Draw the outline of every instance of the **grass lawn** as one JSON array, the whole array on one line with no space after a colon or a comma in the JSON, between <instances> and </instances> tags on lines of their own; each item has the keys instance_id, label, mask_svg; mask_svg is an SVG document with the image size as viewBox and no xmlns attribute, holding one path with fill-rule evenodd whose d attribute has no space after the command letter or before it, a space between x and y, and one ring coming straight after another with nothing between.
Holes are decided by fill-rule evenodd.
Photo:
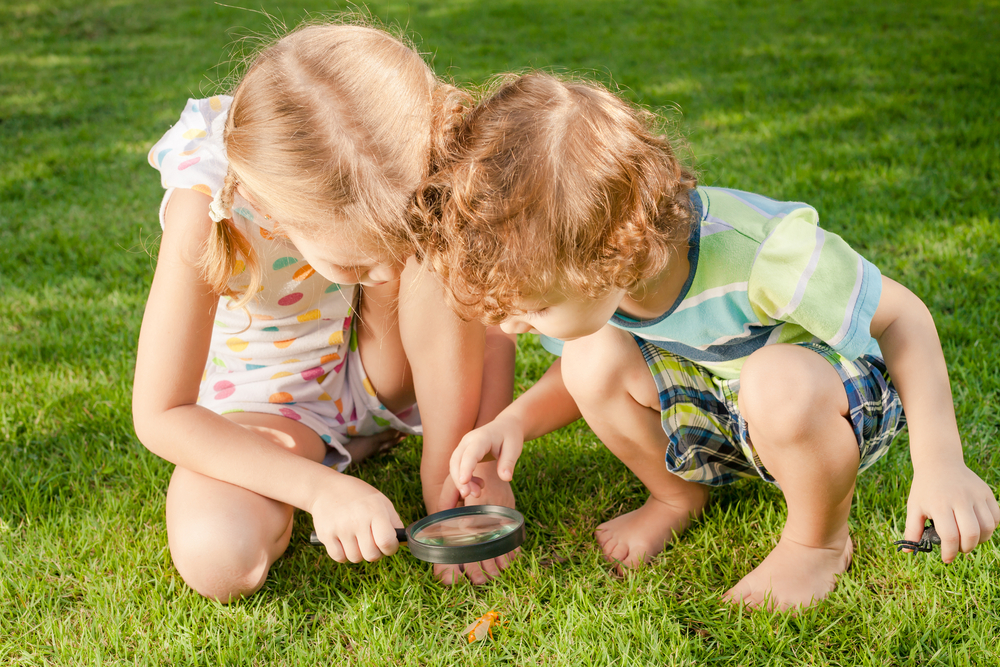
<instances>
[{"instance_id":1,"label":"grass lawn","mask_svg":"<svg viewBox=\"0 0 1000 667\"><path fill-rule=\"evenodd\" d=\"M601 558L591 533L598 523L644 502L643 488L581 423L527 445L514 485L530 531L523 555L502 579L482 587L437 585L426 566L404 552L374 564L338 565L305 544L312 522L300 513L290 548L258 595L227 607L207 601L186 588L169 559L162 509L171 466L142 448L131 429L130 402L135 344L158 241L159 175L146 164L146 151L177 117L186 98L218 92L227 50L237 37L267 28L260 14L197 0L152 3L133 0L4 0L0 13L0 664L658 665L663 664L782 665L1000 665L1000 537L946 567L937 556L904 557L890 543L901 536L911 472L906 435L859 481L852 518L856 560L828 601L799 615L743 612L720 604L719 597L775 545L786 512L778 491L745 481L718 491L702 519L649 567L618 579ZM1000 122L1000 4L994 0L938 2L699 0L615 3L604 0L414 0L408 3L372 4L372 13L408 28L439 73L462 83L481 83L496 71L539 66L615 80L631 97L678 122L702 182L812 203L826 225L926 301L936 317L951 375L967 463L995 489L1000 482L1000 373L994 360L1000 314ZM357 472L389 495L407 522L421 516L416 438ZM521 337L517 384L524 389L551 360L530 337ZM492 608L504 615L494 640L468 645L459 633L473 618ZM333 3L252 2L292 23Z\"/></svg>"}]
</instances>

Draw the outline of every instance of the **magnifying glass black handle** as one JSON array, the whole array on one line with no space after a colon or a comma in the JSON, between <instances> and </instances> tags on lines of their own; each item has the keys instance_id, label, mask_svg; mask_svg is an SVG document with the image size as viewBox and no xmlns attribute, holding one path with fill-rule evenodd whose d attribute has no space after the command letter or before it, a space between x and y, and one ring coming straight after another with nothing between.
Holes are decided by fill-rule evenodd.
<instances>
[{"instance_id":1,"label":"magnifying glass black handle","mask_svg":"<svg viewBox=\"0 0 1000 667\"><path fill-rule=\"evenodd\" d=\"M398 542L402 543L407 541L406 529L402 528L396 528L395 531ZM323 546L323 543L319 540L316 532L312 530L309 540L310 545L315 546Z\"/></svg>"}]
</instances>

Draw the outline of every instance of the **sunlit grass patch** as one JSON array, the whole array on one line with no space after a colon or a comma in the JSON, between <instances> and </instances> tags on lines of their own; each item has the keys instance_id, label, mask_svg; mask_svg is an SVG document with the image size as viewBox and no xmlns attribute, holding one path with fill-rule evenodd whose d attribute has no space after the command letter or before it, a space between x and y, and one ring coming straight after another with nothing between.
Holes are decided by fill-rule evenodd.
<instances>
[{"instance_id":1,"label":"sunlit grass patch","mask_svg":"<svg viewBox=\"0 0 1000 667\"><path fill-rule=\"evenodd\" d=\"M268 21L255 11L192 1L141 5L130 0L41 0L0 6L0 513L0 664L237 664L454 665L459 664L992 665L1000 663L1000 550L997 539L946 567L937 554L905 556L890 544L901 537L911 474L906 433L858 483L850 527L857 547L853 564L827 602L797 615L733 609L719 599L774 546L786 514L778 489L749 480L715 492L703 516L647 567L619 577L603 559L592 534L598 524L645 501L643 486L580 423L528 444L517 470L516 493L529 530L522 555L502 579L480 587L443 588L406 550L374 564L338 565L306 543L312 521L300 512L290 547L258 595L227 607L205 600L188 589L171 563L162 513L171 466L142 448L131 429L130 398L135 342L158 246L159 178L146 164L146 150L174 122L185 99L219 92L233 63L225 49L243 36L269 32ZM1000 6L995 2L707 2L420 1L371 5L371 14L405 26L440 74L477 86L497 72L537 67L595 77L668 118L701 182L811 203L824 224L925 300L936 318L949 367L967 462L994 488L1000 483L1000 374L994 359L1000 316L1000 185L996 63L1000 61ZM356 472L390 496L405 522L422 516L419 440L413 437ZM539 377L552 360L529 335L521 339L516 384L519 393ZM469 644L460 630L491 608L503 614L491 640ZM281 1L263 8L293 26L304 14L346 7Z\"/></svg>"}]
</instances>

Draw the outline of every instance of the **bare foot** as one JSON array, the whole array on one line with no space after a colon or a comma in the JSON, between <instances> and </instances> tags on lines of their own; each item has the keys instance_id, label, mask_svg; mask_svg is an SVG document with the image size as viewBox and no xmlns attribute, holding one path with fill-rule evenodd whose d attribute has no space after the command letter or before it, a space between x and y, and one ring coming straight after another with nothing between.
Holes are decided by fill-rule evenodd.
<instances>
[{"instance_id":1,"label":"bare foot","mask_svg":"<svg viewBox=\"0 0 1000 667\"><path fill-rule=\"evenodd\" d=\"M799 607L805 608L822 600L835 588L837 576L845 572L850 565L853 553L853 545L849 535L843 548L820 548L806 546L783 537L761 564L743 578L724 595L724 600L736 604L742 603L754 608L762 607L772 610L783 610Z\"/></svg>"},{"instance_id":2,"label":"bare foot","mask_svg":"<svg viewBox=\"0 0 1000 667\"><path fill-rule=\"evenodd\" d=\"M659 500L651 495L642 507L599 525L595 531L595 537L602 548L606 559L619 565L629 568L647 563L669 543L675 533L680 534L689 525L692 518L700 514L707 500L707 492L690 500L670 504Z\"/></svg>"},{"instance_id":3,"label":"bare foot","mask_svg":"<svg viewBox=\"0 0 1000 667\"><path fill-rule=\"evenodd\" d=\"M351 437L344 447L352 456L351 466L355 466L364 460L376 454L385 452L404 438L405 434L392 429L375 434L376 435Z\"/></svg>"},{"instance_id":4,"label":"bare foot","mask_svg":"<svg viewBox=\"0 0 1000 667\"><path fill-rule=\"evenodd\" d=\"M452 585L464 578L476 585L480 585L498 577L520 553L520 548L490 560L460 565L434 565L435 576L445 585ZM482 462L476 469L475 473L484 484L481 494L477 497L468 497L461 503L467 506L476 505L498 505L515 508L515 499L510 483L497 477L495 461ZM443 491L443 496L450 495L448 491ZM448 483L454 488L449 479ZM450 505L454 500L445 504Z\"/></svg>"}]
</instances>

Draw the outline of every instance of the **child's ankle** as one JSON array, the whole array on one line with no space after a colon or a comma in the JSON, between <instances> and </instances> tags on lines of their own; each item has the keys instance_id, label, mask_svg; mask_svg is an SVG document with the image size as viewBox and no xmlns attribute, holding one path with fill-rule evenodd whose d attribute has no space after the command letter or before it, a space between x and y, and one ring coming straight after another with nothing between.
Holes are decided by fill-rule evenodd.
<instances>
[{"instance_id":1,"label":"child's ankle","mask_svg":"<svg viewBox=\"0 0 1000 667\"><path fill-rule=\"evenodd\" d=\"M668 494L651 492L649 498L665 505L675 511L689 511L694 519L700 516L710 497L709 489L703 485L691 484L693 485Z\"/></svg>"}]
</instances>

